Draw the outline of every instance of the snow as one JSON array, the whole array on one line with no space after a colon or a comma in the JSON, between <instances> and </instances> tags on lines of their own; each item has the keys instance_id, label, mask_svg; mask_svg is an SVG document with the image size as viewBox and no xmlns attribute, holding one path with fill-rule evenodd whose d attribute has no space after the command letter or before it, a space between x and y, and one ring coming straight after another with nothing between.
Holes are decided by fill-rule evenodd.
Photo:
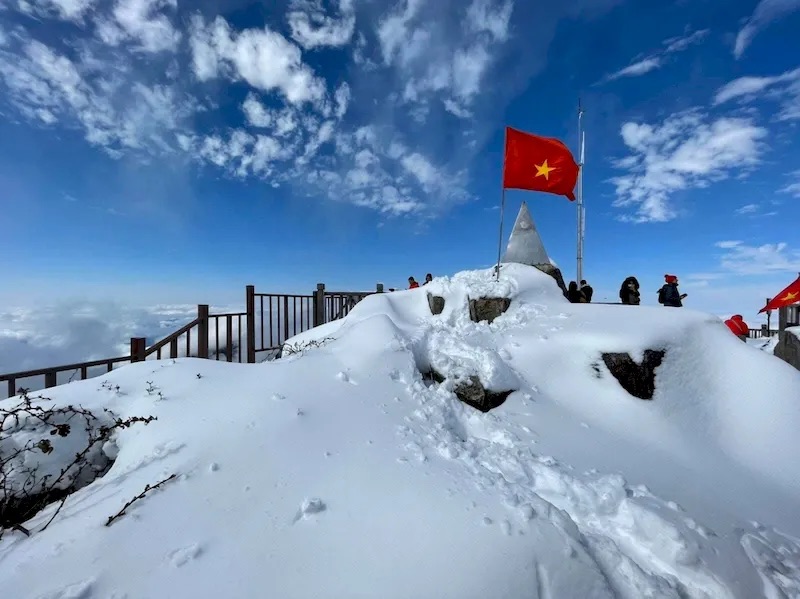
<instances>
[{"instance_id":1,"label":"snow","mask_svg":"<svg viewBox=\"0 0 800 599\"><path fill-rule=\"evenodd\" d=\"M440 278L419 289L369 296L341 320L291 339L297 351L274 362L251 365L188 358L131 364L102 377L46 390L53 406L80 405L101 417L104 407L120 418L155 415L156 421L117 432L105 455L116 460L105 475L71 495L48 529L38 532L57 507L51 506L25 524L31 538L9 530L0 543L0 586L7 597L245 597L628 598L800 597L800 373L767 353L739 340L714 316L685 309L567 303L552 278L529 266L506 264L497 284L490 269ZM604 367L601 351L625 351L640 360L645 349L665 349L651 402L630 397ZM483 414L454 398L454 381L473 374L489 389L514 391L502 406ZM512 307L490 325L469 320L467 299L483 296L510 297ZM145 488L175 473L179 476L137 502L107 528L105 521ZM64 439L48 457L47 469L70 461L77 440ZM443 314L430 316L427 291L445 297ZM3 442L19 443L32 429L3 428ZM436 386L419 373L432 367L449 379ZM0 401L6 409L19 399Z\"/></svg>"}]
</instances>

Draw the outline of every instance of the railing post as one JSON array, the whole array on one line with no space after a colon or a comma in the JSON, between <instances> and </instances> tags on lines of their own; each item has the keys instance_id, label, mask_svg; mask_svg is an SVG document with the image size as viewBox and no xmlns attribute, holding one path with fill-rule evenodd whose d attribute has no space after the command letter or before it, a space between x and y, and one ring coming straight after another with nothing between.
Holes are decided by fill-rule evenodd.
<instances>
[{"instance_id":1,"label":"railing post","mask_svg":"<svg viewBox=\"0 0 800 599\"><path fill-rule=\"evenodd\" d=\"M246 301L247 323L246 341L247 347L247 363L255 363L256 359L255 344L255 289L253 285L246 286Z\"/></svg>"},{"instance_id":2,"label":"railing post","mask_svg":"<svg viewBox=\"0 0 800 599\"><path fill-rule=\"evenodd\" d=\"M313 295L313 326L316 327L325 323L325 287L324 283L318 283L317 288Z\"/></svg>"},{"instance_id":3,"label":"railing post","mask_svg":"<svg viewBox=\"0 0 800 599\"><path fill-rule=\"evenodd\" d=\"M788 315L788 307L785 306L778 309L779 317L779 331L782 332L784 331L787 325Z\"/></svg>"},{"instance_id":4,"label":"railing post","mask_svg":"<svg viewBox=\"0 0 800 599\"><path fill-rule=\"evenodd\" d=\"M289 336L289 305L288 296L284 296L284 308L283 312L284 318L283 326L284 330L284 335L283 342L285 343Z\"/></svg>"},{"instance_id":5,"label":"railing post","mask_svg":"<svg viewBox=\"0 0 800 599\"><path fill-rule=\"evenodd\" d=\"M145 361L146 357L145 355L146 351L146 338L131 338L130 342L131 362L136 362Z\"/></svg>"},{"instance_id":6,"label":"railing post","mask_svg":"<svg viewBox=\"0 0 800 599\"><path fill-rule=\"evenodd\" d=\"M379 293L384 293L384 284L382 283L377 283L376 288L376 292Z\"/></svg>"},{"instance_id":7,"label":"railing post","mask_svg":"<svg viewBox=\"0 0 800 599\"><path fill-rule=\"evenodd\" d=\"M10 398L16 396L17 394L15 387L16 380L14 378L10 378L7 382L7 394L8 398Z\"/></svg>"},{"instance_id":8,"label":"railing post","mask_svg":"<svg viewBox=\"0 0 800 599\"><path fill-rule=\"evenodd\" d=\"M771 330L771 310L767 310L767 328ZM766 301L765 306L768 305L771 300L771 298L766 298Z\"/></svg>"},{"instance_id":9,"label":"railing post","mask_svg":"<svg viewBox=\"0 0 800 599\"><path fill-rule=\"evenodd\" d=\"M201 304L197 306L198 320L198 358L208 359L209 307L210 306Z\"/></svg>"},{"instance_id":10,"label":"railing post","mask_svg":"<svg viewBox=\"0 0 800 599\"><path fill-rule=\"evenodd\" d=\"M45 373L45 388L51 388L57 386L57 372L53 370Z\"/></svg>"}]
</instances>

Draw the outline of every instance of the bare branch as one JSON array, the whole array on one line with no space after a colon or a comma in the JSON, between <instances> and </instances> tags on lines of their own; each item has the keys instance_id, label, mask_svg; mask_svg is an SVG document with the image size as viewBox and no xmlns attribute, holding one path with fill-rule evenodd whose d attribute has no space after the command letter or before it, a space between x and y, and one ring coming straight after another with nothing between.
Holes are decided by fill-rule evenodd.
<instances>
[{"instance_id":1,"label":"bare branch","mask_svg":"<svg viewBox=\"0 0 800 599\"><path fill-rule=\"evenodd\" d=\"M113 516L109 516L104 526L109 526L117 519L121 518L129 507L138 500L143 499L148 492L159 488L166 483L176 478L177 474L173 474L152 486L147 484L142 492L138 495L134 497L124 505L120 511Z\"/></svg>"}]
</instances>

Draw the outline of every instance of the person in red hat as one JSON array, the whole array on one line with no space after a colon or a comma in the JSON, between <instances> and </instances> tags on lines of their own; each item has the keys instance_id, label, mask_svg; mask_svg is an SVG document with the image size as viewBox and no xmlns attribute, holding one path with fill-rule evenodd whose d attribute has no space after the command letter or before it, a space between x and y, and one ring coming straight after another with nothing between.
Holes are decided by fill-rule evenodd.
<instances>
[{"instance_id":1,"label":"person in red hat","mask_svg":"<svg viewBox=\"0 0 800 599\"><path fill-rule=\"evenodd\" d=\"M659 291L658 294L658 301L665 306L672 307L682 307L682 300L686 298L688 294L680 294L678 287L678 277L675 275L665 274L665 283Z\"/></svg>"},{"instance_id":2,"label":"person in red hat","mask_svg":"<svg viewBox=\"0 0 800 599\"><path fill-rule=\"evenodd\" d=\"M731 332L745 342L748 337L749 331L749 327L745 322L742 315L736 314L724 322L727 327L731 330Z\"/></svg>"}]
</instances>

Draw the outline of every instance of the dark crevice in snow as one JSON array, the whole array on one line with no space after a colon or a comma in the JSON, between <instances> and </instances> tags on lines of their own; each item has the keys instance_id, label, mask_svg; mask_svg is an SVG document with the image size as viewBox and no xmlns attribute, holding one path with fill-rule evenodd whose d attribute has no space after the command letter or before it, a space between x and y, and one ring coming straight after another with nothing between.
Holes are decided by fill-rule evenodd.
<instances>
[{"instance_id":1,"label":"dark crevice in snow","mask_svg":"<svg viewBox=\"0 0 800 599\"><path fill-rule=\"evenodd\" d=\"M638 365L628 353L603 353L602 358L609 371L626 391L633 396L642 399L648 400L652 399L655 389L655 370L660 366L665 355L665 350L648 350L644 351L643 361Z\"/></svg>"},{"instance_id":2,"label":"dark crevice in snow","mask_svg":"<svg viewBox=\"0 0 800 599\"><path fill-rule=\"evenodd\" d=\"M454 385L453 391L457 398L464 403L483 412L487 412L502 405L505 401L515 390L496 391L492 391L485 389L477 376L473 375L466 380L462 380ZM433 369L422 373L423 379L428 387L436 383L442 384L447 379Z\"/></svg>"}]
</instances>

